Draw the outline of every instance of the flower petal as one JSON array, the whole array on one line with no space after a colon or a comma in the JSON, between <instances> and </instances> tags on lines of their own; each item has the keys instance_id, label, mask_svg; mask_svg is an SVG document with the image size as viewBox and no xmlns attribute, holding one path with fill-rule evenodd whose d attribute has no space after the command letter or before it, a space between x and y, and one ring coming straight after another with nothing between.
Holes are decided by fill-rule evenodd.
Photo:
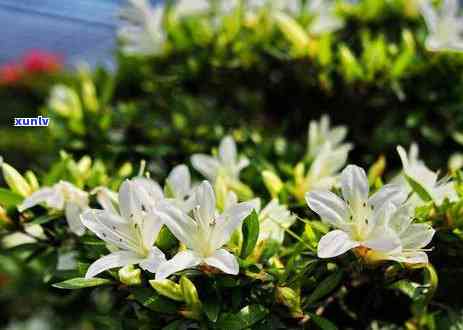
<instances>
[{"instance_id":1,"label":"flower petal","mask_svg":"<svg viewBox=\"0 0 463 330\"><path fill-rule=\"evenodd\" d=\"M121 267L129 265L138 264L142 259L136 254L130 251L118 251L102 257L91 264L86 273L85 278L91 278L104 271L112 268Z\"/></svg>"},{"instance_id":2,"label":"flower petal","mask_svg":"<svg viewBox=\"0 0 463 330\"><path fill-rule=\"evenodd\" d=\"M430 243L436 231L430 226L426 224L412 224L400 235L401 241L402 239L402 244L405 249L419 249L424 247Z\"/></svg>"},{"instance_id":3,"label":"flower petal","mask_svg":"<svg viewBox=\"0 0 463 330\"><path fill-rule=\"evenodd\" d=\"M349 212L348 211L347 206L343 200L333 193L328 191L314 191L306 194L306 200L309 207L321 217L322 221L334 227L339 228L343 228L346 224L346 220L348 217Z\"/></svg>"},{"instance_id":4,"label":"flower petal","mask_svg":"<svg viewBox=\"0 0 463 330\"><path fill-rule=\"evenodd\" d=\"M211 185L208 181L204 181L195 189L195 195L197 212L196 212L198 216L196 220L200 222L203 226L210 227L210 222L214 219L216 212L216 200L214 191Z\"/></svg>"},{"instance_id":5,"label":"flower petal","mask_svg":"<svg viewBox=\"0 0 463 330\"><path fill-rule=\"evenodd\" d=\"M19 213L34 206L42 203L47 204L48 207L52 207L58 209L62 209L64 205L64 198L57 196L57 192L52 188L47 187L39 190L35 192L25 199L18 207ZM49 202L50 200L55 202L51 206Z\"/></svg>"},{"instance_id":6,"label":"flower petal","mask_svg":"<svg viewBox=\"0 0 463 330\"><path fill-rule=\"evenodd\" d=\"M368 200L369 205L376 209L380 208L384 205L389 202L396 206L403 204L407 197L407 193L401 185L393 184L387 184L380 189L371 196Z\"/></svg>"},{"instance_id":7,"label":"flower petal","mask_svg":"<svg viewBox=\"0 0 463 330\"><path fill-rule=\"evenodd\" d=\"M231 136L227 136L222 139L222 140L219 146L219 157L221 161L224 165L232 165L236 163L237 161L237 151L236 144L234 140Z\"/></svg>"},{"instance_id":8,"label":"flower petal","mask_svg":"<svg viewBox=\"0 0 463 330\"><path fill-rule=\"evenodd\" d=\"M194 267L200 264L202 260L196 253L190 250L186 250L178 253L171 259L161 264L157 269L155 279L160 280L164 279L168 277L172 274L179 271L190 268Z\"/></svg>"},{"instance_id":9,"label":"flower petal","mask_svg":"<svg viewBox=\"0 0 463 330\"><path fill-rule=\"evenodd\" d=\"M166 259L164 254L161 250L156 247L152 247L148 257L139 263L140 268L141 268L148 271L155 274L160 265L166 262Z\"/></svg>"},{"instance_id":10,"label":"flower petal","mask_svg":"<svg viewBox=\"0 0 463 330\"><path fill-rule=\"evenodd\" d=\"M219 249L211 256L204 259L204 263L219 269L225 273L233 275L237 275L239 272L239 265L237 260L235 256L229 252L224 249Z\"/></svg>"},{"instance_id":11,"label":"flower petal","mask_svg":"<svg viewBox=\"0 0 463 330\"><path fill-rule=\"evenodd\" d=\"M118 212L117 208L116 207L118 204L118 197L117 193L114 192L105 187L96 187L92 192L92 194L96 194L96 198L98 202L103 208L104 210L117 214Z\"/></svg>"},{"instance_id":12,"label":"flower petal","mask_svg":"<svg viewBox=\"0 0 463 330\"><path fill-rule=\"evenodd\" d=\"M170 203L166 201L159 204L159 210L154 213L159 216L161 220L169 229L175 237L183 243L187 245L187 247L194 250L196 246L195 235L197 229L197 225L195 221L185 213L175 206Z\"/></svg>"},{"instance_id":13,"label":"flower petal","mask_svg":"<svg viewBox=\"0 0 463 330\"><path fill-rule=\"evenodd\" d=\"M133 235L133 232L130 224L118 215L104 210L89 209L82 213L81 218L83 225L93 232L101 239L125 250L138 250L138 243Z\"/></svg>"},{"instance_id":14,"label":"flower petal","mask_svg":"<svg viewBox=\"0 0 463 330\"><path fill-rule=\"evenodd\" d=\"M351 240L348 234L343 231L339 230L335 230L328 233L321 238L318 244L317 254L319 258L330 258L338 256L345 253L347 251L360 245L358 242Z\"/></svg>"},{"instance_id":15,"label":"flower petal","mask_svg":"<svg viewBox=\"0 0 463 330\"><path fill-rule=\"evenodd\" d=\"M173 193L175 198L184 199L190 193L191 189L191 178L189 170L186 165L182 164L177 166L173 168L166 180L166 184L169 185L170 189Z\"/></svg>"},{"instance_id":16,"label":"flower petal","mask_svg":"<svg viewBox=\"0 0 463 330\"><path fill-rule=\"evenodd\" d=\"M384 226L377 226L374 230L369 236L368 239L361 243L361 245L369 248L373 250L385 252L396 250L396 249L401 247L401 242L397 234L390 229Z\"/></svg>"},{"instance_id":17,"label":"flower petal","mask_svg":"<svg viewBox=\"0 0 463 330\"><path fill-rule=\"evenodd\" d=\"M358 200L366 201L368 199L369 187L368 180L365 171L361 168L355 165L349 165L341 172L341 184L342 194L345 200L352 202Z\"/></svg>"},{"instance_id":18,"label":"flower petal","mask_svg":"<svg viewBox=\"0 0 463 330\"><path fill-rule=\"evenodd\" d=\"M428 257L426 253L421 251L415 251L411 252L405 252L401 254L396 256L394 255L389 257L388 259L393 260L400 262L413 264L420 263L427 264L429 261Z\"/></svg>"},{"instance_id":19,"label":"flower petal","mask_svg":"<svg viewBox=\"0 0 463 330\"><path fill-rule=\"evenodd\" d=\"M200 154L196 154L191 157L191 162L194 168L206 178L211 181L214 181L217 175L220 165L217 159L207 155Z\"/></svg>"},{"instance_id":20,"label":"flower petal","mask_svg":"<svg viewBox=\"0 0 463 330\"><path fill-rule=\"evenodd\" d=\"M242 222L251 212L254 208L254 204L251 202L244 202L235 205L229 208L220 216L216 218L216 222L211 236L211 240L210 244L216 249L218 249L228 242L234 230L238 228Z\"/></svg>"},{"instance_id":21,"label":"flower petal","mask_svg":"<svg viewBox=\"0 0 463 330\"><path fill-rule=\"evenodd\" d=\"M71 231L76 234L76 235L81 236L85 233L85 227L82 223L80 216L83 210L80 206L74 203L70 202L67 202L65 208L65 213L67 222Z\"/></svg>"}]
</instances>

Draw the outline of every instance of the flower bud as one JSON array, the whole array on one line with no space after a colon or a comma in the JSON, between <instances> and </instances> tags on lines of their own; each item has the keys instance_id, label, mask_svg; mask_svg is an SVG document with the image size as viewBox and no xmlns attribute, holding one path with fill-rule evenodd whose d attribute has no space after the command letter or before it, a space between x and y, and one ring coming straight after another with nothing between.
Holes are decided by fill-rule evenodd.
<instances>
[{"instance_id":1,"label":"flower bud","mask_svg":"<svg viewBox=\"0 0 463 330\"><path fill-rule=\"evenodd\" d=\"M300 317L303 313L300 304L300 295L298 294L292 289L288 287L277 287L276 292L276 298L279 303L285 305L290 311L292 316L295 317Z\"/></svg>"},{"instance_id":2,"label":"flower bud","mask_svg":"<svg viewBox=\"0 0 463 330\"><path fill-rule=\"evenodd\" d=\"M92 80L91 80L87 78L82 81L82 98L84 105L89 111L93 112L97 112L99 108L99 103L96 95L96 91L95 86Z\"/></svg>"},{"instance_id":3,"label":"flower bud","mask_svg":"<svg viewBox=\"0 0 463 330\"><path fill-rule=\"evenodd\" d=\"M243 183L239 181L232 181L228 182L228 187L234 192L235 192L239 199L245 201L253 198L254 194L250 187Z\"/></svg>"},{"instance_id":4,"label":"flower bud","mask_svg":"<svg viewBox=\"0 0 463 330\"><path fill-rule=\"evenodd\" d=\"M279 177L278 175L271 171L267 170L266 170L262 172L262 176L266 187L272 197L273 198L277 198L280 192L283 188L284 187L283 183Z\"/></svg>"},{"instance_id":5,"label":"flower bud","mask_svg":"<svg viewBox=\"0 0 463 330\"><path fill-rule=\"evenodd\" d=\"M65 85L55 85L52 90L50 98L48 102L48 105L51 110L59 114L64 117L78 119L82 118L82 112L81 103L77 94L74 90Z\"/></svg>"},{"instance_id":6,"label":"flower bud","mask_svg":"<svg viewBox=\"0 0 463 330\"><path fill-rule=\"evenodd\" d=\"M185 300L183 296L182 290L180 285L170 280L166 279L162 280L150 280L149 282L150 284L159 294L169 298L173 300L179 301L183 301Z\"/></svg>"},{"instance_id":7,"label":"flower bud","mask_svg":"<svg viewBox=\"0 0 463 330\"><path fill-rule=\"evenodd\" d=\"M180 286L182 291L183 297L187 305L191 310L191 317L195 319L199 319L201 311L201 303L195 286L186 276L182 276L180 280Z\"/></svg>"},{"instance_id":8,"label":"flower bud","mask_svg":"<svg viewBox=\"0 0 463 330\"><path fill-rule=\"evenodd\" d=\"M14 168L8 164L3 162L2 167L3 174L5 181L12 191L24 197L28 196L32 193L32 189L24 177Z\"/></svg>"},{"instance_id":9,"label":"flower bud","mask_svg":"<svg viewBox=\"0 0 463 330\"><path fill-rule=\"evenodd\" d=\"M283 34L292 45L298 56L305 53L308 47L310 41L309 37L307 33L298 22L289 16L281 12L275 14L275 19L277 24L279 28Z\"/></svg>"},{"instance_id":10,"label":"flower bud","mask_svg":"<svg viewBox=\"0 0 463 330\"><path fill-rule=\"evenodd\" d=\"M25 177L31 189L31 192L33 192L39 189L39 185L38 180L36 176L32 171L29 170L25 172Z\"/></svg>"},{"instance_id":11,"label":"flower bud","mask_svg":"<svg viewBox=\"0 0 463 330\"><path fill-rule=\"evenodd\" d=\"M133 265L129 265L120 269L118 273L119 277L119 280L123 283L129 286L136 285L140 285L141 283L141 270L137 268L136 269Z\"/></svg>"}]
</instances>

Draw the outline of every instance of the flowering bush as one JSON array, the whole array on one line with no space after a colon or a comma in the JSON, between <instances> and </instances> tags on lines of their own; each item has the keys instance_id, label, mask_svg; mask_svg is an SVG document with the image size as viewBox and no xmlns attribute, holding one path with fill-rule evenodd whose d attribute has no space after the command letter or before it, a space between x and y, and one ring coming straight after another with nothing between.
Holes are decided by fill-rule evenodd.
<instances>
[{"instance_id":1,"label":"flowering bush","mask_svg":"<svg viewBox=\"0 0 463 330\"><path fill-rule=\"evenodd\" d=\"M178 1L155 7L142 0L133 0L121 13L119 67L115 73L84 68L53 78L35 112L51 119L49 129L31 132L29 144L12 134L2 140L18 149L38 145L34 152L20 152L3 147L1 166L4 184L0 188L0 302L9 320L8 328L163 329L458 329L462 323L462 291L456 280L463 272L463 160L457 148L462 143L461 86L461 41L458 3L451 0L436 5L427 1L367 0L357 2L315 1ZM34 53L24 62L29 71L42 72L51 62ZM21 86L7 86L7 93Z\"/></svg>"}]
</instances>

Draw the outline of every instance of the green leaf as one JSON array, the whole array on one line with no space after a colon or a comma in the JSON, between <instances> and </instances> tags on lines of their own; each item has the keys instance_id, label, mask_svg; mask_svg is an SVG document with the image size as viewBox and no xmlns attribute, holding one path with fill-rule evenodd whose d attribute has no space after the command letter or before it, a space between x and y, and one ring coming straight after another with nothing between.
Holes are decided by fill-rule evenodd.
<instances>
[{"instance_id":1,"label":"green leaf","mask_svg":"<svg viewBox=\"0 0 463 330\"><path fill-rule=\"evenodd\" d=\"M32 221L28 222L27 225L41 225L49 222L56 219L60 218L63 215L58 215L54 214L56 215L45 215L38 217Z\"/></svg>"},{"instance_id":2,"label":"green leaf","mask_svg":"<svg viewBox=\"0 0 463 330\"><path fill-rule=\"evenodd\" d=\"M20 195L16 193L4 188L0 188L0 204L7 208L10 207L15 206L21 203L23 199L24 198Z\"/></svg>"},{"instance_id":3,"label":"green leaf","mask_svg":"<svg viewBox=\"0 0 463 330\"><path fill-rule=\"evenodd\" d=\"M422 185L406 174L404 175L407 181L415 193L417 193L420 198L424 201L427 202L432 201L432 197L431 196Z\"/></svg>"},{"instance_id":4,"label":"green leaf","mask_svg":"<svg viewBox=\"0 0 463 330\"><path fill-rule=\"evenodd\" d=\"M211 292L205 299L203 303L203 309L207 317L210 321L215 322L217 321L220 310L221 305L220 300L218 296L215 292L213 293Z\"/></svg>"},{"instance_id":5,"label":"green leaf","mask_svg":"<svg viewBox=\"0 0 463 330\"><path fill-rule=\"evenodd\" d=\"M157 293L150 289L144 288L135 288L132 292L135 300L145 307L151 310L156 312L169 314L173 314L177 312L177 306L172 300L165 298Z\"/></svg>"},{"instance_id":6,"label":"green leaf","mask_svg":"<svg viewBox=\"0 0 463 330\"><path fill-rule=\"evenodd\" d=\"M56 288L65 289L71 289L71 290L104 285L113 283L110 280L101 278L93 278L89 279L83 278L74 278L65 281L53 284L52 286Z\"/></svg>"},{"instance_id":7,"label":"green leaf","mask_svg":"<svg viewBox=\"0 0 463 330\"><path fill-rule=\"evenodd\" d=\"M311 318L312 321L322 330L336 330L338 329L336 325L327 319L312 313L308 313Z\"/></svg>"},{"instance_id":8,"label":"green leaf","mask_svg":"<svg viewBox=\"0 0 463 330\"><path fill-rule=\"evenodd\" d=\"M218 320L216 325L216 329L239 330L248 328L260 321L268 315L269 311L261 305L250 305L243 308L237 313L225 313L221 314Z\"/></svg>"},{"instance_id":9,"label":"green leaf","mask_svg":"<svg viewBox=\"0 0 463 330\"><path fill-rule=\"evenodd\" d=\"M343 274L342 270L337 271L337 272L332 274L327 277L322 281L319 284L308 298L306 302L308 305L312 304L330 293L338 286L341 281Z\"/></svg>"},{"instance_id":10,"label":"green leaf","mask_svg":"<svg viewBox=\"0 0 463 330\"><path fill-rule=\"evenodd\" d=\"M259 222L258 215L254 209L251 214L247 216L243 223L242 231L243 233L243 242L241 250L241 258L245 259L247 257L252 253L256 245L258 239L259 233Z\"/></svg>"}]
</instances>

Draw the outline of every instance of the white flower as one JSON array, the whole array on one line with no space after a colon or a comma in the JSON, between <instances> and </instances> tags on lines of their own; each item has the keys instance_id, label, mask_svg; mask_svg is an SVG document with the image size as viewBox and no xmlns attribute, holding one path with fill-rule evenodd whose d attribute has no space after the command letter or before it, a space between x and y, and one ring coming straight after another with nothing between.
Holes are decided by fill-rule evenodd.
<instances>
[{"instance_id":1,"label":"white flower","mask_svg":"<svg viewBox=\"0 0 463 330\"><path fill-rule=\"evenodd\" d=\"M231 136L225 136L222 140L219 147L218 157L214 157L202 154L196 154L191 157L191 161L194 168L210 181L214 182L218 175L222 175L227 178L233 181L239 181L239 175L240 171L249 165L249 160L244 157L238 157L236 144Z\"/></svg>"},{"instance_id":2,"label":"white flower","mask_svg":"<svg viewBox=\"0 0 463 330\"><path fill-rule=\"evenodd\" d=\"M272 199L261 211L257 207L259 222L260 222L259 231L259 237L258 241L273 240L281 244L284 240L285 230L289 228L296 220L296 216L289 211L285 205L279 203L278 199Z\"/></svg>"},{"instance_id":3,"label":"white flower","mask_svg":"<svg viewBox=\"0 0 463 330\"><path fill-rule=\"evenodd\" d=\"M329 118L327 115L323 115L319 121L310 121L308 131L308 149L307 153L309 158L313 158L317 156L326 144L329 143L332 149L336 149L351 144L346 144L342 143L347 135L347 126L341 126L331 127Z\"/></svg>"},{"instance_id":4,"label":"white flower","mask_svg":"<svg viewBox=\"0 0 463 330\"><path fill-rule=\"evenodd\" d=\"M404 174L420 185L434 202L439 206L446 198L452 201L456 201L458 198L455 188L455 183L444 178L445 179L438 180L438 174L430 170L418 157L418 146L412 143L408 156L403 147L399 146L397 148L397 152L398 152L402 162ZM412 188L409 184L407 180L403 180L403 184L405 185L408 192L412 192ZM420 205L420 201L415 199L416 205Z\"/></svg>"},{"instance_id":5,"label":"white flower","mask_svg":"<svg viewBox=\"0 0 463 330\"><path fill-rule=\"evenodd\" d=\"M386 185L370 197L368 180L363 169L353 165L348 165L341 175L341 187L343 199L329 191L310 192L306 196L307 203L311 209L320 215L322 221L338 229L330 232L321 238L318 247L318 257L323 258L329 258L337 256L357 247L364 247L376 251L391 251L401 247L399 236L388 226L388 222L395 209L395 205L399 205L407 198L400 186Z\"/></svg>"},{"instance_id":6,"label":"white flower","mask_svg":"<svg viewBox=\"0 0 463 330\"><path fill-rule=\"evenodd\" d=\"M431 51L450 50L463 51L463 19L458 15L459 11L459 7L458 0L444 0L439 11L434 8L429 0L420 0L420 9L427 26L429 34L426 40L426 48Z\"/></svg>"},{"instance_id":7,"label":"white flower","mask_svg":"<svg viewBox=\"0 0 463 330\"><path fill-rule=\"evenodd\" d=\"M163 29L162 22L164 10L163 6L152 7L147 0L130 0L130 6L122 10L120 14L121 18L127 23L118 29L118 35L124 44L122 49L126 54L145 55L156 55L162 52L166 37Z\"/></svg>"},{"instance_id":8,"label":"white flower","mask_svg":"<svg viewBox=\"0 0 463 330\"><path fill-rule=\"evenodd\" d=\"M413 264L418 263L428 263L428 257L424 249L431 241L435 233L435 231L430 225L419 223L420 224L412 223L413 217L413 208L410 203L407 203L396 209L396 210L391 216L388 225L398 236L400 240L400 247L388 252L379 252L373 253L370 257L374 260L394 260L400 262Z\"/></svg>"},{"instance_id":9,"label":"white flower","mask_svg":"<svg viewBox=\"0 0 463 330\"><path fill-rule=\"evenodd\" d=\"M238 274L239 266L235 256L221 247L229 241L233 232L251 211L253 207L248 203L238 203L228 208L220 215L216 210L216 200L214 192L209 182L205 181L195 189L195 206L191 212L191 216L168 202L161 204L159 216L169 229L180 241L186 245L187 250L179 252L171 259L161 265L156 273L156 280L163 279L176 272L203 264L215 267L228 274Z\"/></svg>"},{"instance_id":10,"label":"white flower","mask_svg":"<svg viewBox=\"0 0 463 330\"><path fill-rule=\"evenodd\" d=\"M84 225L101 239L119 249L99 259L90 265L86 274L86 278L90 278L106 270L118 267L123 267L128 265L139 264L141 268L154 273L161 262L165 261L164 253L153 245L163 224L155 214L155 210L158 200L152 197L151 193L147 193L146 187L142 181L132 181L126 180L121 186L118 197L118 211L91 209L83 213L81 217Z\"/></svg>"},{"instance_id":11,"label":"white flower","mask_svg":"<svg viewBox=\"0 0 463 330\"><path fill-rule=\"evenodd\" d=\"M67 221L71 231L78 235L83 235L85 231L85 228L82 224L79 217L82 212L88 208L89 201L88 198L88 193L78 188L72 184L66 181L60 181L60 182L51 187L45 187L35 192L24 200L23 203L18 206L18 210L21 212L34 206L40 204L44 204L48 207L58 210L64 210Z\"/></svg>"},{"instance_id":12,"label":"white flower","mask_svg":"<svg viewBox=\"0 0 463 330\"><path fill-rule=\"evenodd\" d=\"M342 28L344 24L342 19L336 15L335 10L335 5L333 1L329 0L312 0L309 6L309 9L315 17L309 27L310 33L316 35L320 35L326 33L333 32Z\"/></svg>"}]
</instances>

